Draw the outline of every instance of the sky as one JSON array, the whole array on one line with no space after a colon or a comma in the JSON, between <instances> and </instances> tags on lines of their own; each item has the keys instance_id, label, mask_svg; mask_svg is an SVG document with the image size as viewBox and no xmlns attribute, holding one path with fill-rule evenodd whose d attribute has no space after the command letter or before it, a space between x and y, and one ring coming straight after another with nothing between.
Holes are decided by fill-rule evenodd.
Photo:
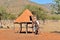
<instances>
[{"instance_id":1,"label":"sky","mask_svg":"<svg viewBox=\"0 0 60 40\"><path fill-rule=\"evenodd\" d=\"M30 1L35 2L39 4L43 4L52 3L52 0L32 0Z\"/></svg>"}]
</instances>

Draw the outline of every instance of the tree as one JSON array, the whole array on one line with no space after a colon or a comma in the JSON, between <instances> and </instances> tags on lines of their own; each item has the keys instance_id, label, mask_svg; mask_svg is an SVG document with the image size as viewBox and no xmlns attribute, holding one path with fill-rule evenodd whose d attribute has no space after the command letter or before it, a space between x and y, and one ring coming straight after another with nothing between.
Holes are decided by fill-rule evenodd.
<instances>
[{"instance_id":1,"label":"tree","mask_svg":"<svg viewBox=\"0 0 60 40\"><path fill-rule=\"evenodd\" d=\"M2 14L0 12L0 19L1 21Z\"/></svg>"},{"instance_id":2,"label":"tree","mask_svg":"<svg viewBox=\"0 0 60 40\"><path fill-rule=\"evenodd\" d=\"M0 7L0 19L3 20L1 19L6 20L12 20L16 18L17 17L13 14L9 13L7 13L5 8L4 7Z\"/></svg>"},{"instance_id":3,"label":"tree","mask_svg":"<svg viewBox=\"0 0 60 40\"><path fill-rule=\"evenodd\" d=\"M27 9L28 9L33 13L31 14L36 15L38 20L41 19L42 20L46 19L46 15L47 15L45 11L41 8L36 6L30 5L26 5L24 10Z\"/></svg>"},{"instance_id":4,"label":"tree","mask_svg":"<svg viewBox=\"0 0 60 40\"><path fill-rule=\"evenodd\" d=\"M53 6L55 11L54 12L54 13L59 14L60 14L60 0L54 0L54 6Z\"/></svg>"},{"instance_id":5,"label":"tree","mask_svg":"<svg viewBox=\"0 0 60 40\"><path fill-rule=\"evenodd\" d=\"M57 12L59 15L60 13L60 0L55 0L57 7L58 7Z\"/></svg>"}]
</instances>

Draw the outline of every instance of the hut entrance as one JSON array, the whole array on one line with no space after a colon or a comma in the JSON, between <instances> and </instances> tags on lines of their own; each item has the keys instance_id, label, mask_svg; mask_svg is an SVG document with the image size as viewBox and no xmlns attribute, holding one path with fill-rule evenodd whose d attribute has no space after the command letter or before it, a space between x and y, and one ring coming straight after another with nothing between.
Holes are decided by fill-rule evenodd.
<instances>
[{"instance_id":1,"label":"hut entrance","mask_svg":"<svg viewBox=\"0 0 60 40\"><path fill-rule=\"evenodd\" d=\"M30 21L32 21L32 17L30 15Z\"/></svg>"}]
</instances>

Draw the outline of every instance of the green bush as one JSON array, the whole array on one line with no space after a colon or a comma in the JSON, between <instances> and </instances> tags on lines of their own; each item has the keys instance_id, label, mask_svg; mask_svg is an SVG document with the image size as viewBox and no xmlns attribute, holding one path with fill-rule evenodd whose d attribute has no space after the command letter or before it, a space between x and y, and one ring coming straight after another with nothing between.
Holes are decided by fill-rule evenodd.
<instances>
[{"instance_id":1,"label":"green bush","mask_svg":"<svg viewBox=\"0 0 60 40\"><path fill-rule=\"evenodd\" d=\"M60 20L60 15L56 15L55 13L48 15L47 12L46 12L41 8L36 6L30 5L26 5L24 10L22 12L26 9L28 9L33 13L31 14L36 15L38 20L46 20L44 19L53 20Z\"/></svg>"},{"instance_id":2,"label":"green bush","mask_svg":"<svg viewBox=\"0 0 60 40\"><path fill-rule=\"evenodd\" d=\"M26 5L25 9L29 9L32 13L34 15L36 15L38 20L41 19L42 20L46 19L47 15L45 11L41 8L36 6L30 5Z\"/></svg>"},{"instance_id":3,"label":"green bush","mask_svg":"<svg viewBox=\"0 0 60 40\"><path fill-rule=\"evenodd\" d=\"M1 16L0 14L1 19L6 20L10 20L8 19L12 20L16 18L16 16L10 13L7 13L5 8L4 7L0 7L0 12Z\"/></svg>"},{"instance_id":4,"label":"green bush","mask_svg":"<svg viewBox=\"0 0 60 40\"><path fill-rule=\"evenodd\" d=\"M47 19L52 20L60 20L60 15L56 15L54 14L49 16L48 15Z\"/></svg>"}]
</instances>

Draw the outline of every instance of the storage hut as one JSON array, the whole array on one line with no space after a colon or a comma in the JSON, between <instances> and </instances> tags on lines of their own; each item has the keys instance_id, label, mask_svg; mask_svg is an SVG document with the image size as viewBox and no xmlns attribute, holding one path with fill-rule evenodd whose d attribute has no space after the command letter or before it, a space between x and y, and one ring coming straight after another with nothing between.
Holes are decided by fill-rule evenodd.
<instances>
[{"instance_id":1,"label":"storage hut","mask_svg":"<svg viewBox=\"0 0 60 40\"><path fill-rule=\"evenodd\" d=\"M31 10L26 9L18 18L17 16L17 19L13 22L16 23L20 24L20 33L22 30L22 24L25 23L26 25L26 34L28 30L28 24L32 24L32 18L33 14L29 11Z\"/></svg>"}]
</instances>

